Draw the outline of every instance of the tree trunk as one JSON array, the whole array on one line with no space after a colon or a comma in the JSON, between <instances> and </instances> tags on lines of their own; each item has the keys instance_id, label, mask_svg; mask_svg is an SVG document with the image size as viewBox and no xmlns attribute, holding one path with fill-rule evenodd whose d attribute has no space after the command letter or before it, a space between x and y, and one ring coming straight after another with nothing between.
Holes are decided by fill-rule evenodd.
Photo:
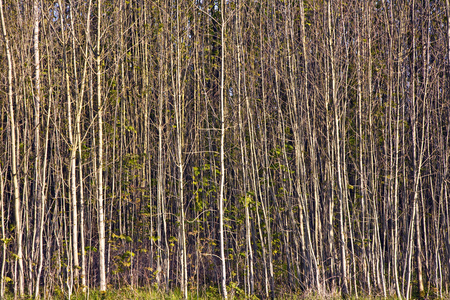
<instances>
[{"instance_id":1,"label":"tree trunk","mask_svg":"<svg viewBox=\"0 0 450 300\"><path fill-rule=\"evenodd\" d=\"M17 160L16 155L17 151L16 130L14 102L13 89L13 67L8 35L7 34L3 10L3 1L0 0L0 8L2 27L2 33L5 43L6 53L8 64L8 93L9 115L11 146L11 167L13 183L14 207L14 214L16 226L15 230L16 242L16 248L17 254L16 259L19 268L18 273L19 279L18 286L19 297L23 297L25 292L24 287L24 274L22 240L23 233L22 228L22 220L20 196L17 169ZM17 294L16 287L14 291L15 297Z\"/></svg>"},{"instance_id":2,"label":"tree trunk","mask_svg":"<svg viewBox=\"0 0 450 300\"><path fill-rule=\"evenodd\" d=\"M101 21L102 11L101 7L102 1L98 0L97 7L97 33L96 56L97 95L98 123L98 168L97 172L98 206L98 221L99 243L99 260L100 292L106 292L106 283L105 250L106 250L105 243L105 221L103 191L103 115L102 90L102 83L101 79L102 75L102 67L101 65L102 61L101 36L102 32Z\"/></svg>"},{"instance_id":3,"label":"tree trunk","mask_svg":"<svg viewBox=\"0 0 450 300\"><path fill-rule=\"evenodd\" d=\"M222 277L221 276L222 294L224 299L228 298L226 282L226 263L224 247L225 247L224 228L224 199L225 177L224 146L225 130L225 111L224 113L225 105L224 83L225 75L225 31L226 27L225 16L225 10L224 0L221 0L221 60L220 83L220 118L221 126L220 130L221 134L220 143L220 182L219 205L219 228L220 250L221 265Z\"/></svg>"}]
</instances>

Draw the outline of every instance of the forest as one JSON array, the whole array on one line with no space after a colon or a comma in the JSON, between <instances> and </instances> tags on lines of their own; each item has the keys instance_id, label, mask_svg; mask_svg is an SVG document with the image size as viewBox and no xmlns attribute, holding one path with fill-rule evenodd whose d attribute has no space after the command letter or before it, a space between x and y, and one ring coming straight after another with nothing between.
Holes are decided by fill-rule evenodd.
<instances>
[{"instance_id":1,"label":"forest","mask_svg":"<svg viewBox=\"0 0 450 300\"><path fill-rule=\"evenodd\" d=\"M178 290L183 299L210 292L224 299L276 298L285 295L306 295L351 297L442 298L450 295L450 0L96 0L0 0L1 33L0 48L0 205L1 213L0 298L46 298L113 289L150 287L163 292Z\"/></svg>"}]
</instances>

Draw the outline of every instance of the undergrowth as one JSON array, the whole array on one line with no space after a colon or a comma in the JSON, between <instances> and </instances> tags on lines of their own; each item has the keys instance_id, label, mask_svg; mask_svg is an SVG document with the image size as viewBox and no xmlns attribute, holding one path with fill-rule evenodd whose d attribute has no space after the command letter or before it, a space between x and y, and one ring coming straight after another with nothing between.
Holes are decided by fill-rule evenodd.
<instances>
[{"instance_id":1,"label":"undergrowth","mask_svg":"<svg viewBox=\"0 0 450 300\"><path fill-rule=\"evenodd\" d=\"M54 295L41 295L41 299L68 300L134 300L176 300L183 299L183 295L180 289L176 289L166 292L153 288L136 288L126 287L119 289L110 289L105 292L101 292L95 289L90 289L85 292L81 292L73 293L70 297L66 294L57 293ZM338 294L320 294L314 291L308 291L300 294L294 293L286 293L278 296L274 299L279 300L339 300L343 298ZM188 299L193 300L221 299L221 295L218 288L211 287L196 291L189 292ZM262 295L254 295L250 297L242 294L231 291L229 295L229 299L238 300L248 300L265 299L266 297ZM379 296L361 296L357 297L353 295L345 298L347 300L376 300L383 299L394 300L398 297L392 296L386 298ZM13 294L7 294L4 300L10 300L14 299ZM31 300L35 298L27 296L22 300ZM436 297L426 298L427 299L440 299ZM413 294L411 299L420 299L414 298ZM444 296L443 299L450 299Z\"/></svg>"}]
</instances>

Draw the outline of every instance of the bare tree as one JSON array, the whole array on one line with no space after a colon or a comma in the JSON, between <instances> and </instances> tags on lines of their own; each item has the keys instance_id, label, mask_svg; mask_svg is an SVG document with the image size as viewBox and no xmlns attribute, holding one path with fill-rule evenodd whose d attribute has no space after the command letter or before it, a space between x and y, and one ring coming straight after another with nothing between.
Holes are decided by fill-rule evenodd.
<instances>
[{"instance_id":1,"label":"bare tree","mask_svg":"<svg viewBox=\"0 0 450 300\"><path fill-rule=\"evenodd\" d=\"M16 130L17 130L14 116L15 114L13 88L13 65L8 34L6 28L3 10L3 0L0 3L0 10L2 26L2 33L5 45L8 64L8 90L9 118L11 145L11 174L13 182L14 206L14 213L16 228L15 227L17 259L19 267L18 274L19 295L21 298L24 294L24 271L23 260L22 237L23 234L22 229L22 223L21 208L18 179L17 168L17 151ZM15 296L17 292L15 288Z\"/></svg>"},{"instance_id":2,"label":"bare tree","mask_svg":"<svg viewBox=\"0 0 450 300\"><path fill-rule=\"evenodd\" d=\"M98 221L99 243L99 258L100 292L106 292L106 270L105 263L106 265L105 256L105 218L103 192L103 167L104 169L103 160L103 111L102 90L102 50L101 46L102 28L102 1L99 0L97 4L97 39L95 51L96 51L96 67L97 89L97 101L98 135L98 166L97 173L98 205Z\"/></svg>"}]
</instances>

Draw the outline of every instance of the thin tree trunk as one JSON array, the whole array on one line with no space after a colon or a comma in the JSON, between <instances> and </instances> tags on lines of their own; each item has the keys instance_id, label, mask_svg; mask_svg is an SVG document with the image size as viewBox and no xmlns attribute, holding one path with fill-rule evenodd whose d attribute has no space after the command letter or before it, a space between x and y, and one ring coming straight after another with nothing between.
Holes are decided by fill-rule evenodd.
<instances>
[{"instance_id":1,"label":"thin tree trunk","mask_svg":"<svg viewBox=\"0 0 450 300\"><path fill-rule=\"evenodd\" d=\"M103 116L102 89L101 74L102 76L101 63L101 57L102 53L101 48L101 21L102 11L101 7L102 1L98 0L97 7L97 34L96 57L97 92L98 118L98 172L97 184L98 194L98 203L99 249L100 292L106 292L106 284L105 251L106 250L105 243L105 221L103 191Z\"/></svg>"},{"instance_id":2,"label":"thin tree trunk","mask_svg":"<svg viewBox=\"0 0 450 300\"><path fill-rule=\"evenodd\" d=\"M84 53L86 55L82 74L80 91L78 94L76 116L76 136L78 147L79 163L80 201L80 229L81 251L81 276L80 274L82 291L86 293L86 287L88 286L87 275L86 249L85 244L85 209L84 196L83 173L82 139L81 130L81 119L84 97L88 64L88 62L92 64L92 53L89 48L91 29L91 14L92 0L89 0L88 7L86 25L86 37Z\"/></svg>"},{"instance_id":3,"label":"thin tree trunk","mask_svg":"<svg viewBox=\"0 0 450 300\"><path fill-rule=\"evenodd\" d=\"M254 261L251 240L251 229L249 208L251 197L248 193L247 165L248 167L247 158L247 149L245 141L245 137L243 120L241 108L241 86L242 82L241 77L241 54L242 34L241 15L242 3L240 0L236 21L236 26L238 31L237 44L238 76L238 81L237 85L238 91L237 95L238 97L238 115L240 131L240 137L241 159L243 176L244 196L245 226L246 253L248 278L248 295L254 295Z\"/></svg>"},{"instance_id":4,"label":"thin tree trunk","mask_svg":"<svg viewBox=\"0 0 450 300\"><path fill-rule=\"evenodd\" d=\"M44 179L42 176L41 161L40 129L40 127L41 84L40 65L39 39L39 29L40 13L39 0L34 0L33 5L33 41L34 61L35 67L34 71L35 75L34 88L34 105L35 109L34 114L34 131L35 135L34 139L35 155L35 188L34 192L35 198L35 226L33 234L33 249L36 245L41 251L43 242L41 232L41 218L44 213L42 204L43 204L42 194L44 193L42 184ZM36 253L34 248L31 253L33 266L35 263L35 257ZM39 286L36 284L36 297L39 297ZM33 281L33 277L29 278L30 288L30 294ZM35 235L39 235L37 241ZM40 280L36 277L36 283Z\"/></svg>"},{"instance_id":5,"label":"thin tree trunk","mask_svg":"<svg viewBox=\"0 0 450 300\"><path fill-rule=\"evenodd\" d=\"M224 246L225 248L224 229L224 197L225 175L224 149L225 127L225 114L224 110L225 104L224 84L225 74L225 31L226 27L225 18L225 0L221 0L221 60L220 83L220 120L221 124L220 155L220 182L219 205L219 232L220 246L221 268L222 274L221 281L223 298L228 299L226 283L226 264Z\"/></svg>"},{"instance_id":6,"label":"thin tree trunk","mask_svg":"<svg viewBox=\"0 0 450 300\"><path fill-rule=\"evenodd\" d=\"M76 163L77 147L78 143L75 139L73 132L72 105L71 89L70 86L71 82L69 76L69 63L66 51L64 49L65 73L67 104L68 128L70 148L70 191L72 214L72 240L74 284L78 286L79 272L78 243L78 211L77 204ZM71 16L71 24L72 30L74 25L73 21L72 8L70 8ZM73 51L75 52L74 46L74 36L72 40ZM74 65L74 74L76 77L76 65ZM76 63L75 54L74 52L74 63ZM78 88L77 81L75 87ZM74 35L73 31L72 35Z\"/></svg>"},{"instance_id":7,"label":"thin tree trunk","mask_svg":"<svg viewBox=\"0 0 450 300\"><path fill-rule=\"evenodd\" d=\"M9 113L9 117L11 141L11 167L13 183L14 205L14 214L16 225L15 229L17 258L16 259L19 268L18 273L18 281L19 296L24 297L24 274L22 240L23 233L22 230L22 224L21 207L17 169L17 160L16 156L17 150L16 131L14 102L13 89L13 76L12 74L13 68L8 35L7 34L3 10L3 1L0 0L0 12L2 27L2 34L5 42L6 54L8 62L8 91ZM17 294L16 288L14 291L15 297Z\"/></svg>"},{"instance_id":8,"label":"thin tree trunk","mask_svg":"<svg viewBox=\"0 0 450 300\"><path fill-rule=\"evenodd\" d=\"M184 157L183 153L184 149L184 92L182 88L181 60L182 50L180 45L181 41L180 34L181 34L180 23L180 12L181 8L177 0L176 37L177 35L176 51L175 98L175 112L177 152L176 157L177 161L179 186L178 190L179 196L180 222L180 235L179 239L181 250L180 256L181 274L181 288L184 299L188 299L187 275L187 257L185 221L185 208L184 195L185 191L184 166Z\"/></svg>"},{"instance_id":9,"label":"thin tree trunk","mask_svg":"<svg viewBox=\"0 0 450 300\"><path fill-rule=\"evenodd\" d=\"M416 33L415 14L415 1L412 2L412 67L413 73L412 71L411 88L412 94L411 99L412 103L411 112L411 117L413 157L414 179L414 185L413 206L416 224L416 243L417 249L416 251L417 273L419 293L422 297L424 293L423 276L421 254L421 245L420 222L419 207L418 203L419 193L420 171L422 167L422 150L419 155L417 152L419 146L417 141L418 137L417 129L418 123L416 111L418 110L418 106L416 96L416 80L415 76L416 58L416 44L415 37Z\"/></svg>"},{"instance_id":10,"label":"thin tree trunk","mask_svg":"<svg viewBox=\"0 0 450 300\"><path fill-rule=\"evenodd\" d=\"M314 211L314 239L315 247L313 247L312 242L311 232L308 224L308 237L310 252L310 264L315 268L311 271L315 280L315 286L320 294L322 290L320 281L320 277L317 259L319 247L319 233L320 229L319 210L320 199L319 196L319 176L317 171L316 150L316 133L314 121L311 117L311 110L309 102L310 95L309 82L309 61L306 37L307 34L305 26L306 21L305 18L305 10L303 1L299 1L300 15L300 22L301 32L302 50L304 65L304 101L306 102L307 118L307 127L309 135L309 146L311 163L313 187Z\"/></svg>"}]
</instances>

